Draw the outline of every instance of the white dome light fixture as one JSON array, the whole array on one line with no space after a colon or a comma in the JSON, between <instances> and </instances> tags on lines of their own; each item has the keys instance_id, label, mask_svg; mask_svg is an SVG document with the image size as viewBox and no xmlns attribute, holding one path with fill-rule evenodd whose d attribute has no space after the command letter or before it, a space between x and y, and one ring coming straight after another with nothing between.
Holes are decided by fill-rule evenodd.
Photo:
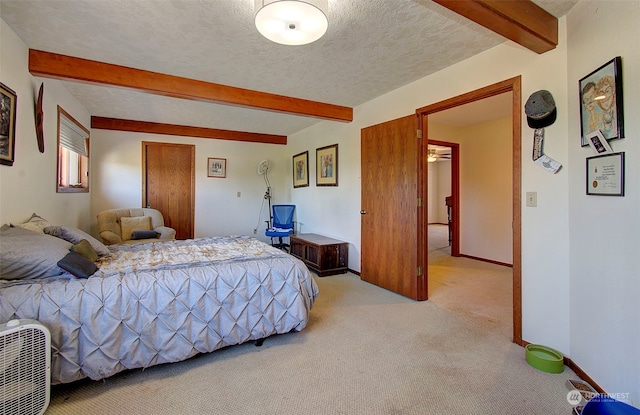
<instances>
[{"instance_id":1,"label":"white dome light fixture","mask_svg":"<svg viewBox=\"0 0 640 415\"><path fill-rule=\"evenodd\" d=\"M258 30L265 38L277 43L287 45L302 45L311 43L319 39L326 33L328 26L328 20L326 14L328 7L328 0L255 0L255 8L257 12L255 18L255 23Z\"/></svg>"}]
</instances>

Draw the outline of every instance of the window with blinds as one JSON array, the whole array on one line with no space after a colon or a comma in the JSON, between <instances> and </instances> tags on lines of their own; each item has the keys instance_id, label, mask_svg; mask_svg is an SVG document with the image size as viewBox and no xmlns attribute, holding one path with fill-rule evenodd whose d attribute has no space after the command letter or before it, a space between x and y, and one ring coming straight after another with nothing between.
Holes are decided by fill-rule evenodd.
<instances>
[{"instance_id":1,"label":"window with blinds","mask_svg":"<svg viewBox=\"0 0 640 415\"><path fill-rule=\"evenodd\" d=\"M89 130L86 129L64 110L58 105L58 159L57 192L89 192L89 143L90 135Z\"/></svg>"}]
</instances>

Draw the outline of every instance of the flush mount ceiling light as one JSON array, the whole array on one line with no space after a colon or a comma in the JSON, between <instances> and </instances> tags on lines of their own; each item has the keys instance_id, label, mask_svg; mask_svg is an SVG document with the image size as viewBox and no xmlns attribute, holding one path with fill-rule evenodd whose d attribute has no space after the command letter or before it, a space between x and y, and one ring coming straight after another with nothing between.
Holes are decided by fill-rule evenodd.
<instances>
[{"instance_id":1,"label":"flush mount ceiling light","mask_svg":"<svg viewBox=\"0 0 640 415\"><path fill-rule=\"evenodd\" d=\"M255 23L258 30L263 36L274 42L286 45L303 45L316 41L326 33L328 26L328 20L326 14L328 7L328 0L255 0L255 8L257 12L255 18Z\"/></svg>"}]
</instances>

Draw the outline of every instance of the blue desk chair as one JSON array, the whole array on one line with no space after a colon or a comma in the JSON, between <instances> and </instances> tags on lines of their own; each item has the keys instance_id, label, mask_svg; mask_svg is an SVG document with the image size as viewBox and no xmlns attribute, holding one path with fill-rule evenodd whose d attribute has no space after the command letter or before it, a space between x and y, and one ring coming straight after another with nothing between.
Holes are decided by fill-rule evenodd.
<instances>
[{"instance_id":1,"label":"blue desk chair","mask_svg":"<svg viewBox=\"0 0 640 415\"><path fill-rule=\"evenodd\" d=\"M294 234L294 223L293 218L295 210L295 205L272 205L272 213L271 220L267 222L268 226L265 231L265 235L271 238L271 244L275 247L286 250L289 245L283 242L283 238L287 237ZM278 243L274 243L274 238L278 238Z\"/></svg>"}]
</instances>

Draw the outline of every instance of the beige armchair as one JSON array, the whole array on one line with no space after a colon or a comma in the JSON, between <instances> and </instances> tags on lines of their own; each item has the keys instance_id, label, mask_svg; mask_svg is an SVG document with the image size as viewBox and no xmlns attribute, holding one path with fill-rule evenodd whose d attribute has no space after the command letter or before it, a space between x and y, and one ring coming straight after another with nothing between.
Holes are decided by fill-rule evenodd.
<instances>
[{"instance_id":1,"label":"beige armchair","mask_svg":"<svg viewBox=\"0 0 640 415\"><path fill-rule=\"evenodd\" d=\"M106 245L119 244L123 243L127 244L131 244L175 239L176 231L172 228L164 226L164 220L161 212L155 209L147 208L125 208L121 209L111 209L100 212L97 216L99 234ZM159 237L153 237L156 235L149 231L155 231Z\"/></svg>"}]
</instances>

